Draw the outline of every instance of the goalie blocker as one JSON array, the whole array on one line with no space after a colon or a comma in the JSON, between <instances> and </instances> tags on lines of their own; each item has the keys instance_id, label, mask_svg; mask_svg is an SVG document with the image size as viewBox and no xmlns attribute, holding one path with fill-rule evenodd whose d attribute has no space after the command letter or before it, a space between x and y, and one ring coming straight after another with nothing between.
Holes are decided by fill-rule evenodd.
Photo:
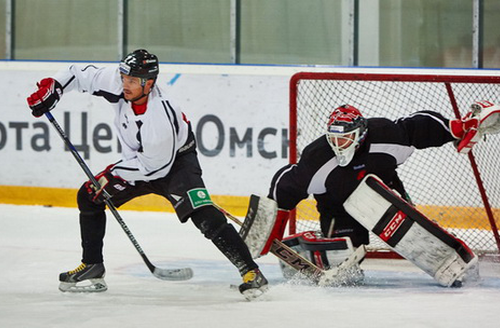
<instances>
[{"instance_id":1,"label":"goalie blocker","mask_svg":"<svg viewBox=\"0 0 500 328\"><path fill-rule=\"evenodd\" d=\"M247 245L253 258L254 259L267 254L271 248L273 239L281 240L283 236L289 216L289 211L278 209L277 204L273 199L266 198L251 194L250 201L246 217L240 231L240 235Z\"/></svg>"},{"instance_id":2,"label":"goalie blocker","mask_svg":"<svg viewBox=\"0 0 500 328\"><path fill-rule=\"evenodd\" d=\"M478 258L464 243L447 232L431 221L387 186L376 176L371 174L366 176L358 187L344 203L345 210L360 223L379 237L397 253L405 258L430 275L440 284L447 287L454 286L461 286L463 281L476 276L478 269Z\"/></svg>"}]
</instances>

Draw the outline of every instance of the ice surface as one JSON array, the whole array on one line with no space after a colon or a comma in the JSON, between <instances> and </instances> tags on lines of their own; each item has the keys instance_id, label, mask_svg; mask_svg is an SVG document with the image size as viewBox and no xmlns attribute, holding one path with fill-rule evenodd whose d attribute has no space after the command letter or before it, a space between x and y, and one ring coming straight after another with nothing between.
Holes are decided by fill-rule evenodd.
<instances>
[{"instance_id":1,"label":"ice surface","mask_svg":"<svg viewBox=\"0 0 500 328\"><path fill-rule=\"evenodd\" d=\"M499 327L498 306L500 298L500 274L493 264L477 285L454 289L440 287L431 278L402 261L364 261L366 280L365 286L351 288L321 288L289 283L283 279L276 259L270 255L258 260L262 270L270 281L271 289L261 301L248 302L230 285L238 285L241 280L237 272L210 242L206 240L190 222L182 225L171 213L121 211L123 218L151 261L162 268L192 267L195 275L193 279L185 282L166 282L153 277L128 239L112 216L108 214L108 228L105 245L106 280L109 288L107 292L94 294L78 294L62 293L57 289L59 272L76 268L80 262L79 229L76 209L29 206L0 205L0 328L69 327L191 327L195 328L284 327L418 327Z\"/></svg>"}]
</instances>

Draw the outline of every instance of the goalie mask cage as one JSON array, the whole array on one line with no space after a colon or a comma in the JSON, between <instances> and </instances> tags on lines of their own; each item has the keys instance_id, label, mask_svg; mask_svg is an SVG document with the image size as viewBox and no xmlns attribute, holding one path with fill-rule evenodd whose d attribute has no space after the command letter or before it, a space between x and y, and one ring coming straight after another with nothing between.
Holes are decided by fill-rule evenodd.
<instances>
[{"instance_id":1,"label":"goalie mask cage","mask_svg":"<svg viewBox=\"0 0 500 328\"><path fill-rule=\"evenodd\" d=\"M300 158L301 150L312 141L325 134L328 117L332 110L343 104L353 105L361 111L365 117L382 117L396 119L420 110L431 110L439 112L449 118L461 117L468 112L473 102L483 100L500 103L500 77L486 76L372 74L343 73L297 73L290 80L290 163L296 163ZM462 240L479 255L493 255L497 258L500 251L500 241L498 228L500 221L500 135L488 135L485 140L480 141L468 155L459 154L451 142L442 147L415 151L408 161L398 168L398 172L415 206L429 218ZM319 218L312 196L298 205L289 226L290 233L311 230L319 230ZM371 234L369 249L380 257L394 255L377 237Z\"/></svg>"}]
</instances>

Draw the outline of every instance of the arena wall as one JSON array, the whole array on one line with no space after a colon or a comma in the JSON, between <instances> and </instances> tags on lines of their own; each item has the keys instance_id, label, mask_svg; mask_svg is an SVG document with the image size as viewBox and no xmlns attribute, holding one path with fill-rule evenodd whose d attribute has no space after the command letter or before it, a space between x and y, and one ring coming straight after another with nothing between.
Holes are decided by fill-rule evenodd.
<instances>
[{"instance_id":1,"label":"arena wall","mask_svg":"<svg viewBox=\"0 0 500 328\"><path fill-rule=\"evenodd\" d=\"M302 71L341 71L443 74L497 74L497 71L451 70L431 70L319 67L299 66L175 65L161 64L159 82L166 90L173 105L184 111L192 123L198 140L198 149L206 183L215 201L237 215L243 215L246 211L248 196L253 193L265 195L274 172L288 162L288 136L289 80L294 73ZM76 206L76 191L86 177L51 125L44 117L37 119L32 117L26 103L26 97L35 90L36 82L74 63L66 62L38 62L4 61L0 63L0 88L4 97L0 118L0 203L25 204L36 204L50 206ZM119 145L112 126L113 111L104 99L71 91L63 96L56 109L52 112L82 155L91 169L95 173L119 159ZM142 210L171 210L166 201L158 197L147 196L133 201L123 208ZM92 63L97 66L112 65L117 63ZM80 65L86 65L91 63L75 63Z\"/></svg>"}]
</instances>

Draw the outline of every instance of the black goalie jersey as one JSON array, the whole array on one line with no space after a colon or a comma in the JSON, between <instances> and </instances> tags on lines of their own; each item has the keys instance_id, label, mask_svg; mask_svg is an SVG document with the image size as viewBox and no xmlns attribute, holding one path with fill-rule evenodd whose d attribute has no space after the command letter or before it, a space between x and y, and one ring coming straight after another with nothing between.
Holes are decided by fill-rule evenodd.
<instances>
[{"instance_id":1,"label":"black goalie jersey","mask_svg":"<svg viewBox=\"0 0 500 328\"><path fill-rule=\"evenodd\" d=\"M298 163L285 166L276 173L272 180L269 197L277 201L279 208L292 210L302 200L313 194L317 202L317 208L320 215L321 230L325 235L329 235L330 225L334 219L333 236L350 236L355 246L362 244L368 244L368 231L353 219L344 209L343 203L356 188L364 176L369 173L377 175L389 186L397 191L402 195L406 194L403 185L398 176L396 169L410 157L414 150L441 146L451 141L455 140L449 131L449 120L438 113L429 111L422 111L394 121L383 118L368 118L368 132L365 140L360 146L352 160L348 165L343 167L339 166L336 157L325 136L318 138L305 148Z\"/></svg>"}]
</instances>

